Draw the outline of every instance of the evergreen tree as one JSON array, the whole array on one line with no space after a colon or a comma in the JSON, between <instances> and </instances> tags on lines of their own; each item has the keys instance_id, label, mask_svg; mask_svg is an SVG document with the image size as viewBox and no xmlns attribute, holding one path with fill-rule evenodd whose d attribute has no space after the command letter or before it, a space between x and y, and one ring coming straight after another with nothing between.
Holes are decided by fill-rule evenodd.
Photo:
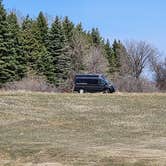
<instances>
[{"instance_id":1,"label":"evergreen tree","mask_svg":"<svg viewBox=\"0 0 166 166\"><path fill-rule=\"evenodd\" d=\"M114 66L113 63L114 65L113 58L113 51L110 44L110 40L109 42L108 38L104 48L105 50L106 57L108 61L109 66L107 67L109 67L109 71L107 72L112 73L114 72L114 68L113 70Z\"/></svg>"},{"instance_id":2,"label":"evergreen tree","mask_svg":"<svg viewBox=\"0 0 166 166\"><path fill-rule=\"evenodd\" d=\"M23 53L23 50L21 40L21 33L17 18L16 14L15 13L11 13L7 16L7 20L10 34L10 39L12 47L13 48L11 48L14 55L16 67L15 75L16 73L16 79L20 79L24 77L26 73L27 68L26 65L26 59Z\"/></svg>"},{"instance_id":3,"label":"evergreen tree","mask_svg":"<svg viewBox=\"0 0 166 166\"><path fill-rule=\"evenodd\" d=\"M118 43L115 39L112 46L113 52L113 56L115 68L116 73L117 72L119 72L121 65L121 64L120 60L123 52L122 51L122 50L124 47L119 40Z\"/></svg>"},{"instance_id":4,"label":"evergreen tree","mask_svg":"<svg viewBox=\"0 0 166 166\"><path fill-rule=\"evenodd\" d=\"M72 38L73 36L74 24L70 21L68 17L66 16L63 21L63 27L66 38L70 44L71 45Z\"/></svg>"},{"instance_id":5,"label":"evergreen tree","mask_svg":"<svg viewBox=\"0 0 166 166\"><path fill-rule=\"evenodd\" d=\"M71 70L71 58L69 53L68 52L68 47L67 42L63 28L61 20L60 21L59 17L56 17L55 21L54 21L48 34L48 38L47 47L48 55L44 55L42 59L46 60L47 58L47 62L45 61L43 62L47 64L43 65L45 66L44 73L47 77L50 82L53 83L58 86L59 84L64 82L68 78L68 74Z\"/></svg>"},{"instance_id":6,"label":"evergreen tree","mask_svg":"<svg viewBox=\"0 0 166 166\"><path fill-rule=\"evenodd\" d=\"M10 80L11 80L11 74L13 74L8 68L9 64L9 60L7 59L10 59L6 56L8 56L7 46L8 44L6 40L8 34L7 29L8 28L7 25L6 16L6 12L2 4L2 0L0 0L0 86L4 83L5 83Z\"/></svg>"},{"instance_id":7,"label":"evergreen tree","mask_svg":"<svg viewBox=\"0 0 166 166\"><path fill-rule=\"evenodd\" d=\"M8 16L8 20L7 17L7 15L5 10L2 4L2 1L0 1L0 86L1 86L6 83L9 82L16 80L17 80L24 75L20 74L22 73L21 69L23 69L19 62L18 41L18 36L17 32L19 27L17 25L17 19L13 14ZM9 20L11 21L9 25Z\"/></svg>"},{"instance_id":8,"label":"evergreen tree","mask_svg":"<svg viewBox=\"0 0 166 166\"><path fill-rule=\"evenodd\" d=\"M38 49L38 54L36 64L37 64L36 67L36 72L37 70L38 74L42 74L40 72L44 73L44 72L46 73L47 71L44 71L45 69L49 71L48 69L49 65L49 61L50 62L47 56L47 47L46 49L47 45L48 31L49 30L48 26L47 21L43 13L44 12L40 12L37 18L36 23L36 28L34 36L37 41L39 45L40 49Z\"/></svg>"},{"instance_id":9,"label":"evergreen tree","mask_svg":"<svg viewBox=\"0 0 166 166\"><path fill-rule=\"evenodd\" d=\"M82 23L80 21L80 23L76 25L76 30L81 33L85 32L83 30Z\"/></svg>"},{"instance_id":10,"label":"evergreen tree","mask_svg":"<svg viewBox=\"0 0 166 166\"><path fill-rule=\"evenodd\" d=\"M40 44L43 45L47 44L46 43L47 36L48 30L48 26L47 21L43 13L41 12L40 12L37 18L37 22L36 20L37 26L37 33L36 31L37 35L37 39L38 39Z\"/></svg>"},{"instance_id":11,"label":"evergreen tree","mask_svg":"<svg viewBox=\"0 0 166 166\"><path fill-rule=\"evenodd\" d=\"M112 49L111 47L112 51L111 55L110 53L109 59L108 62L109 60L109 72L112 73L116 73L114 72L119 73L121 64L120 63L120 57L121 59L120 55L120 51L121 45L120 41L117 42L115 39L112 45Z\"/></svg>"},{"instance_id":12,"label":"evergreen tree","mask_svg":"<svg viewBox=\"0 0 166 166\"><path fill-rule=\"evenodd\" d=\"M115 72L119 72L120 68L120 60L121 56L120 58L121 54L120 53L121 45L120 40L118 43L115 39L112 46L112 48L108 39L104 47L105 49L106 56L109 64L109 73L114 74Z\"/></svg>"},{"instance_id":13,"label":"evergreen tree","mask_svg":"<svg viewBox=\"0 0 166 166\"><path fill-rule=\"evenodd\" d=\"M34 69L36 68L36 64L40 54L42 52L42 48L40 43L38 39L39 39L39 36L37 24L34 20L30 19L28 15L23 22L22 27L22 35L23 51L25 56L27 60L27 64L30 68Z\"/></svg>"},{"instance_id":14,"label":"evergreen tree","mask_svg":"<svg viewBox=\"0 0 166 166\"><path fill-rule=\"evenodd\" d=\"M92 44L94 44L96 46L100 46L101 43L102 45L102 37L100 35L98 28L92 28L91 35L92 40Z\"/></svg>"},{"instance_id":15,"label":"evergreen tree","mask_svg":"<svg viewBox=\"0 0 166 166\"><path fill-rule=\"evenodd\" d=\"M83 70L83 54L85 53L85 49L84 38L85 35L83 31L82 25L80 24L75 28L74 24L70 21L68 17L65 17L63 21L63 26L65 34L66 37L69 45L69 53L71 57L71 69L72 67L71 77L76 73L81 72L79 71Z\"/></svg>"}]
</instances>

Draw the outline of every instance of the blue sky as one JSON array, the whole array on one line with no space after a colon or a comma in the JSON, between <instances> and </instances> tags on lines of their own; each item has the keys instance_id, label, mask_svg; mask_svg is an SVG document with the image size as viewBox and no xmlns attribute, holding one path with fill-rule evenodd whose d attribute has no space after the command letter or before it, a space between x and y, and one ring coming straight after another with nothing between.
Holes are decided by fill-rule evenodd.
<instances>
[{"instance_id":1,"label":"blue sky","mask_svg":"<svg viewBox=\"0 0 166 166\"><path fill-rule=\"evenodd\" d=\"M29 13L31 17L36 17L40 10L52 16L58 15L61 16L68 16L75 23L82 22L85 29L89 30L93 27L98 27L103 37L108 38L111 40L115 38L122 40L122 41L130 39L139 40L144 40L149 42L159 49L162 52L166 52L166 19L166 0L3 0L6 9L16 9L20 11L25 15Z\"/></svg>"}]
</instances>

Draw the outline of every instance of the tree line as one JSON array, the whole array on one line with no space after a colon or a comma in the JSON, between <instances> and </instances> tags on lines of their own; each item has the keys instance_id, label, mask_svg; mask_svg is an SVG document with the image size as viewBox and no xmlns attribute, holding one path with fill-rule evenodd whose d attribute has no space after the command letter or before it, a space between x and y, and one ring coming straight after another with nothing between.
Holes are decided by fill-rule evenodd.
<instances>
[{"instance_id":1,"label":"tree line","mask_svg":"<svg viewBox=\"0 0 166 166\"><path fill-rule=\"evenodd\" d=\"M119 90L130 91L143 91L141 75L147 64L151 64L151 69L154 71L155 75L156 86L160 89L165 89L165 73L166 67L165 63L158 63L156 58L158 53L156 51L152 46L145 42L141 41L132 41L125 43L125 44L118 40L114 40L112 45L109 40L105 40L100 34L98 28L93 28L89 31L85 31L81 23L75 25L67 16L63 18L56 16L51 25L48 25L48 21L43 12L40 12L36 19L32 19L27 15L23 20L21 24L18 21L17 15L13 12L7 13L2 3L2 0L0 0L0 87L4 86L8 83L19 81L27 77L32 70L36 75L41 76L49 84L59 88L71 90L74 76L77 73L103 73L117 83ZM127 82L128 88L124 86ZM130 88L136 85L134 89Z\"/></svg>"}]
</instances>

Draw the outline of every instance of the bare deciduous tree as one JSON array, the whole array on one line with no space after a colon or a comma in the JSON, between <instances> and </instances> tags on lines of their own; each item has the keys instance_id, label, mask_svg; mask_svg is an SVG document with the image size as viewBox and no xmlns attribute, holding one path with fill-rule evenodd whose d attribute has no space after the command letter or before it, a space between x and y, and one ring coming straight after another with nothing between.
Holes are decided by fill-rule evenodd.
<instances>
[{"instance_id":1,"label":"bare deciduous tree","mask_svg":"<svg viewBox=\"0 0 166 166\"><path fill-rule=\"evenodd\" d=\"M119 53L120 57L120 63L121 63L119 75L117 77L114 82L115 82L117 86L120 91L137 92L152 92L157 90L154 83L149 81L143 77L142 72L143 74L144 69L148 69L146 68L149 67L150 58L151 59L159 54L158 53L158 52L154 47L147 43L143 41L136 41L130 40L132 41L127 41L125 44L125 48L121 49L121 52Z\"/></svg>"},{"instance_id":2,"label":"bare deciduous tree","mask_svg":"<svg viewBox=\"0 0 166 166\"><path fill-rule=\"evenodd\" d=\"M85 37L79 32L77 30L73 30L72 35L70 48L69 46L69 53L71 57L72 70L70 72L68 76L68 78L66 82L65 83L65 89L67 90L71 90L73 87L73 83L75 82L73 82L75 75L75 74L82 73L80 72L84 71L84 58L82 57L85 57L87 53L88 49L87 43Z\"/></svg>"},{"instance_id":3,"label":"bare deciduous tree","mask_svg":"<svg viewBox=\"0 0 166 166\"><path fill-rule=\"evenodd\" d=\"M158 58L156 57L152 57L151 60L151 66L154 73L156 84L156 86L160 89L158 90L165 91L166 91L166 58L162 61L163 60L158 60Z\"/></svg>"},{"instance_id":4,"label":"bare deciduous tree","mask_svg":"<svg viewBox=\"0 0 166 166\"><path fill-rule=\"evenodd\" d=\"M157 89L154 83L150 81L146 78L142 78L142 76L139 80L133 77L128 76L130 77L125 76L127 77L120 77L114 81L115 84L118 90L122 92L157 92Z\"/></svg>"},{"instance_id":5,"label":"bare deciduous tree","mask_svg":"<svg viewBox=\"0 0 166 166\"><path fill-rule=\"evenodd\" d=\"M104 54L104 50L100 47L91 46L87 55L84 59L84 64L85 62L86 69L88 73L106 73L108 70L108 63L107 59L106 59Z\"/></svg>"},{"instance_id":6,"label":"bare deciduous tree","mask_svg":"<svg viewBox=\"0 0 166 166\"><path fill-rule=\"evenodd\" d=\"M72 58L72 62L73 70L75 73L79 73L82 69L83 71L84 66L83 65L83 59L84 61L83 57L85 57L88 51L87 52L88 48L87 44L86 40L85 40L83 35L76 30L73 32L72 41L71 54Z\"/></svg>"},{"instance_id":7,"label":"bare deciduous tree","mask_svg":"<svg viewBox=\"0 0 166 166\"><path fill-rule=\"evenodd\" d=\"M132 76L136 78L137 79L139 79L143 71L146 66L148 61L150 58L151 57L156 55L157 53L155 49L149 44L143 41L138 41L140 42L134 41L129 41L127 42L126 43L126 48L129 61L129 66L131 70Z\"/></svg>"}]
</instances>

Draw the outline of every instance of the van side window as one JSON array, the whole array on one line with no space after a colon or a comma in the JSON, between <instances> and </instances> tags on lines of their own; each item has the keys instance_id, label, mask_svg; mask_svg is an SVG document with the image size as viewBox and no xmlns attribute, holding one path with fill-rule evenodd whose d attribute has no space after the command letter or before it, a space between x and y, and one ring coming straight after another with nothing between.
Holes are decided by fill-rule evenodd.
<instances>
[{"instance_id":1,"label":"van side window","mask_svg":"<svg viewBox=\"0 0 166 166\"><path fill-rule=\"evenodd\" d=\"M87 83L85 79L76 79L76 83L80 84L83 83Z\"/></svg>"},{"instance_id":2,"label":"van side window","mask_svg":"<svg viewBox=\"0 0 166 166\"><path fill-rule=\"evenodd\" d=\"M86 79L88 80L88 84L98 84L98 79Z\"/></svg>"},{"instance_id":3,"label":"van side window","mask_svg":"<svg viewBox=\"0 0 166 166\"><path fill-rule=\"evenodd\" d=\"M98 79L84 79L80 78L82 79L76 79L76 83L79 84L98 84Z\"/></svg>"}]
</instances>

